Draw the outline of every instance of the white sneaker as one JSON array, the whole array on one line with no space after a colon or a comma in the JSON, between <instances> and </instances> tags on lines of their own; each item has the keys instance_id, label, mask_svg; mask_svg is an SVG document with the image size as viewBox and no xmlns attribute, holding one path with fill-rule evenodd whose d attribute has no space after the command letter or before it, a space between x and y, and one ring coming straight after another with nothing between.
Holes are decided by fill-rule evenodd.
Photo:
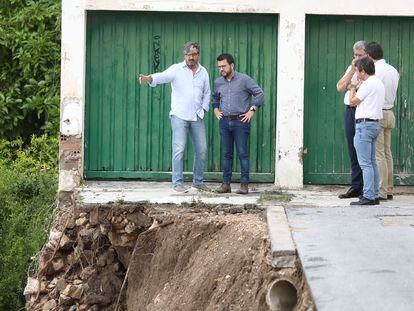
<instances>
[{"instance_id":1,"label":"white sneaker","mask_svg":"<svg viewBox=\"0 0 414 311\"><path fill-rule=\"evenodd\" d=\"M203 183L199 184L193 184L192 187L198 190L204 191L207 192L211 192L211 189Z\"/></svg>"},{"instance_id":2,"label":"white sneaker","mask_svg":"<svg viewBox=\"0 0 414 311\"><path fill-rule=\"evenodd\" d=\"M180 193L185 193L189 191L189 188L182 184L177 184L173 186L173 190Z\"/></svg>"}]
</instances>

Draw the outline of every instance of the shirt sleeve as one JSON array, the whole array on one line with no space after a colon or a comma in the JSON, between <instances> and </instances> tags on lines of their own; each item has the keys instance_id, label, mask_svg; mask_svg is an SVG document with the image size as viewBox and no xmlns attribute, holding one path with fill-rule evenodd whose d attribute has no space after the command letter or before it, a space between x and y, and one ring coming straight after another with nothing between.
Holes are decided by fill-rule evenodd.
<instances>
[{"instance_id":1,"label":"shirt sleeve","mask_svg":"<svg viewBox=\"0 0 414 311\"><path fill-rule=\"evenodd\" d=\"M260 87L252 78L248 77L247 78L246 83L246 87L248 91L252 96L251 105L254 106L259 107L263 104L264 100L264 93L262 89Z\"/></svg>"},{"instance_id":2,"label":"shirt sleeve","mask_svg":"<svg viewBox=\"0 0 414 311\"><path fill-rule=\"evenodd\" d=\"M369 84L365 82L363 82L359 88L355 96L362 102L369 94L370 92L369 88Z\"/></svg>"},{"instance_id":3,"label":"shirt sleeve","mask_svg":"<svg viewBox=\"0 0 414 311\"><path fill-rule=\"evenodd\" d=\"M218 91L217 84L215 81L214 86L214 92L212 98L213 96L213 109L218 108L219 108L220 104L220 93Z\"/></svg>"},{"instance_id":4,"label":"shirt sleeve","mask_svg":"<svg viewBox=\"0 0 414 311\"><path fill-rule=\"evenodd\" d=\"M175 64L171 66L164 71L160 73L155 73L151 75L152 79L153 79L152 83L148 84L152 87L154 87L160 84L163 84L172 82L174 80L176 69L177 71L177 64Z\"/></svg>"},{"instance_id":5,"label":"shirt sleeve","mask_svg":"<svg viewBox=\"0 0 414 311\"><path fill-rule=\"evenodd\" d=\"M205 111L209 111L209 108L211 96L211 92L210 85L209 76L207 72L205 72L204 88L203 93L203 105L202 103L203 108Z\"/></svg>"}]
</instances>

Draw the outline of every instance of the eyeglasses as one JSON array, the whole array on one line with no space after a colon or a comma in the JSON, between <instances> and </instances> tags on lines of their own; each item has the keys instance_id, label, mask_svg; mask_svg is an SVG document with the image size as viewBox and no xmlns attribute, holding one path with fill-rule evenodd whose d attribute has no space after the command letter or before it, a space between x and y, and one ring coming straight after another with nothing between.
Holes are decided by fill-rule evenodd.
<instances>
[{"instance_id":1,"label":"eyeglasses","mask_svg":"<svg viewBox=\"0 0 414 311\"><path fill-rule=\"evenodd\" d=\"M183 54L187 57L195 57L199 55L199 53L189 53L187 54Z\"/></svg>"},{"instance_id":2,"label":"eyeglasses","mask_svg":"<svg viewBox=\"0 0 414 311\"><path fill-rule=\"evenodd\" d=\"M361 57L365 56L365 54L359 53L354 53L354 57Z\"/></svg>"}]
</instances>

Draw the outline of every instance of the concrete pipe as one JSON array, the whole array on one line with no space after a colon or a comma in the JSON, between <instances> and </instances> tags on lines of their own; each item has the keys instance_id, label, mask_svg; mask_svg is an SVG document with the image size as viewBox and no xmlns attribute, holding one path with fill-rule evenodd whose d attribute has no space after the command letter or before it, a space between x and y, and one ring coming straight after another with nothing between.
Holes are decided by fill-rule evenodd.
<instances>
[{"instance_id":1,"label":"concrete pipe","mask_svg":"<svg viewBox=\"0 0 414 311\"><path fill-rule=\"evenodd\" d=\"M290 280L286 279L278 279L270 283L266 297L267 303L271 311L293 311L298 302L298 291L295 285Z\"/></svg>"}]
</instances>

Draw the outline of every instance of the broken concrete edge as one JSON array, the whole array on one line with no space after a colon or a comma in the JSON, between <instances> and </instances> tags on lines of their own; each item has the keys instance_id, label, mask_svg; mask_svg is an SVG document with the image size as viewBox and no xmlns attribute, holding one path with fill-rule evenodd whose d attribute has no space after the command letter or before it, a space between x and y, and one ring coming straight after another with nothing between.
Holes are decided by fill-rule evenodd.
<instances>
[{"instance_id":1,"label":"broken concrete edge","mask_svg":"<svg viewBox=\"0 0 414 311\"><path fill-rule=\"evenodd\" d=\"M295 267L295 262L297 258L296 248L294 244L290 229L284 207L282 206L267 206L267 224L271 247L271 263L274 268L291 268Z\"/></svg>"}]
</instances>

